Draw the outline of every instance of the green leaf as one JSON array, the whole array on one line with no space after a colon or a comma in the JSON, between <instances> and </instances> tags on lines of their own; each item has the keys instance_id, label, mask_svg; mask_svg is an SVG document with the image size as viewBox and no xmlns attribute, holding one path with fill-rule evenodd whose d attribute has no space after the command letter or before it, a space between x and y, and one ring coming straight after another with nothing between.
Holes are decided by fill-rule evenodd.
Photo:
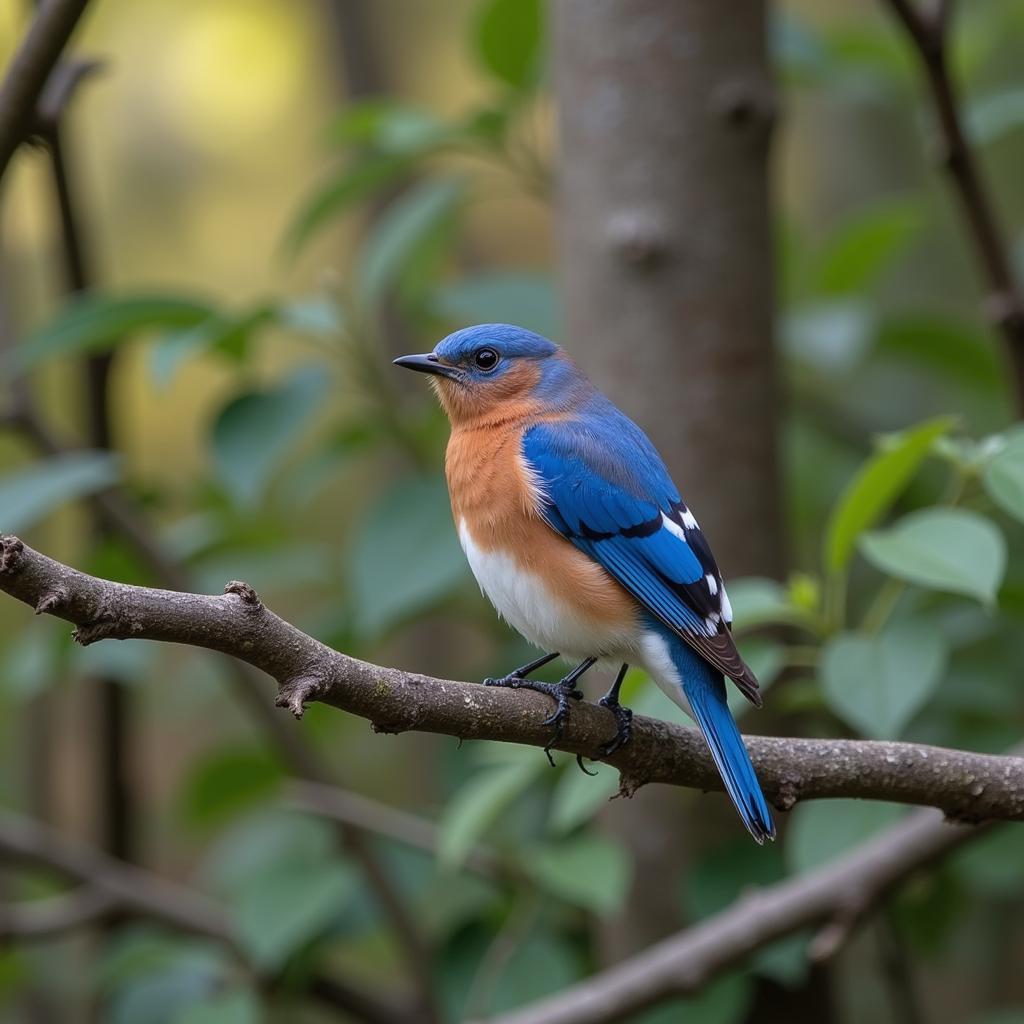
<instances>
[{"instance_id":1,"label":"green leaf","mask_svg":"<svg viewBox=\"0 0 1024 1024\"><path fill-rule=\"evenodd\" d=\"M700 920L718 913L731 905L752 887L764 887L781 880L785 874L781 846L777 844L755 852L751 851L748 838L742 837L715 846L713 850L701 856L683 880L683 901L687 916Z\"/></svg>"},{"instance_id":2,"label":"green leaf","mask_svg":"<svg viewBox=\"0 0 1024 1024\"><path fill-rule=\"evenodd\" d=\"M341 331L343 323L342 311L337 301L327 296L311 296L278 304L276 308L277 319L282 327L308 334L325 336L336 335Z\"/></svg>"},{"instance_id":3,"label":"green leaf","mask_svg":"<svg viewBox=\"0 0 1024 1024\"><path fill-rule=\"evenodd\" d=\"M501 81L519 90L527 89L537 82L542 68L542 48L544 29L542 0L485 0L474 26L474 42L476 50L484 66Z\"/></svg>"},{"instance_id":4,"label":"green leaf","mask_svg":"<svg viewBox=\"0 0 1024 1024\"><path fill-rule=\"evenodd\" d=\"M785 851L787 860L792 870L798 873L804 873L840 856L852 852L856 846L883 831L907 813L907 809L901 805L870 801L846 800L826 800L801 803L791 813L787 830Z\"/></svg>"},{"instance_id":5,"label":"green leaf","mask_svg":"<svg viewBox=\"0 0 1024 1024\"><path fill-rule=\"evenodd\" d=\"M267 302L239 312L224 312L213 315L195 326L170 332L156 342L150 357L150 370L156 382L164 388L168 385L184 360L196 355L212 352L226 357L236 363L241 362L248 353L253 336L259 329L278 319L278 310L274 304Z\"/></svg>"},{"instance_id":6,"label":"green leaf","mask_svg":"<svg viewBox=\"0 0 1024 1024\"><path fill-rule=\"evenodd\" d=\"M1019 892L1021 865L1024 861L1024 829L1008 826L996 829L974 841L954 856L952 863L957 873L973 891L997 899L1014 899Z\"/></svg>"},{"instance_id":7,"label":"green leaf","mask_svg":"<svg viewBox=\"0 0 1024 1024\"><path fill-rule=\"evenodd\" d=\"M5 699L28 700L44 692L57 683L64 674L62 670L63 658L67 651L68 633L63 623L58 624L57 620L47 617L30 629L22 631L4 642L0 651L0 693Z\"/></svg>"},{"instance_id":8,"label":"green leaf","mask_svg":"<svg viewBox=\"0 0 1024 1024\"><path fill-rule=\"evenodd\" d=\"M883 200L856 214L834 233L817 263L815 292L831 295L862 295L917 235L924 223L920 200L901 198Z\"/></svg>"},{"instance_id":9,"label":"green leaf","mask_svg":"<svg viewBox=\"0 0 1024 1024\"><path fill-rule=\"evenodd\" d=\"M524 854L523 865L536 882L553 895L601 915L608 915L620 909L628 892L631 878L631 865L628 855L621 846L604 837L594 836L580 836L560 843L527 850Z\"/></svg>"},{"instance_id":10,"label":"green leaf","mask_svg":"<svg viewBox=\"0 0 1024 1024\"><path fill-rule=\"evenodd\" d=\"M1009 432L1003 440L1003 444L992 458L988 461L982 474L982 481L987 492L997 504L1007 513L1020 521L1024 521L1024 428L1019 427Z\"/></svg>"},{"instance_id":11,"label":"green leaf","mask_svg":"<svg viewBox=\"0 0 1024 1024\"><path fill-rule=\"evenodd\" d=\"M140 1020L152 1024L173 1024L187 1008L208 999L227 974L227 962L224 948L218 944L169 937L146 928L132 928L118 934L108 947L96 973L97 983L108 998L104 1018L110 1024L137 1024Z\"/></svg>"},{"instance_id":12,"label":"green leaf","mask_svg":"<svg viewBox=\"0 0 1024 1024\"><path fill-rule=\"evenodd\" d=\"M219 838L204 866L203 875L214 890L220 892L229 909L237 936L258 967L273 970L328 928L349 906L356 892L355 876L349 866L340 859L330 824L308 815L269 809L234 824Z\"/></svg>"},{"instance_id":13,"label":"green leaf","mask_svg":"<svg viewBox=\"0 0 1024 1024\"><path fill-rule=\"evenodd\" d=\"M438 857L441 867L448 870L457 868L471 849L503 812L531 783L537 775L536 763L518 762L478 772L460 788L446 806L440 822Z\"/></svg>"},{"instance_id":14,"label":"green leaf","mask_svg":"<svg viewBox=\"0 0 1024 1024\"><path fill-rule=\"evenodd\" d=\"M807 949L814 934L805 930L785 937L760 948L752 957L751 967L755 972L788 988L794 988L804 983L810 969L810 958Z\"/></svg>"},{"instance_id":15,"label":"green leaf","mask_svg":"<svg viewBox=\"0 0 1024 1024\"><path fill-rule=\"evenodd\" d=\"M605 765L594 778L574 769L563 771L554 790L550 812L549 827L556 834L567 834L594 816L618 790L619 784L618 773Z\"/></svg>"},{"instance_id":16,"label":"green leaf","mask_svg":"<svg viewBox=\"0 0 1024 1024\"><path fill-rule=\"evenodd\" d=\"M212 890L229 895L236 894L253 879L267 875L288 866L320 865L335 862L337 853L334 833L330 824L323 820L303 813L274 808L263 809L230 824L218 838L207 855L202 868L202 876Z\"/></svg>"},{"instance_id":17,"label":"green leaf","mask_svg":"<svg viewBox=\"0 0 1024 1024\"><path fill-rule=\"evenodd\" d=\"M174 1018L174 1024L258 1024L264 1018L259 1002L254 994L247 990L235 990L221 993L188 1007L180 1014Z\"/></svg>"},{"instance_id":18,"label":"green leaf","mask_svg":"<svg viewBox=\"0 0 1024 1024\"><path fill-rule=\"evenodd\" d=\"M959 388L967 385L991 395L1005 396L1006 384L1002 358L990 334L972 322L959 320L946 314L918 312L889 316L880 324L875 343L877 352L911 364L917 369L924 367L953 381Z\"/></svg>"},{"instance_id":19,"label":"green leaf","mask_svg":"<svg viewBox=\"0 0 1024 1024\"><path fill-rule=\"evenodd\" d=\"M72 301L57 317L29 335L13 353L13 362L17 369L24 370L44 360L59 356L78 355L108 350L118 343L145 331L163 329L181 329L196 326L217 312L207 303L174 296L142 295L119 297L102 294L88 294Z\"/></svg>"},{"instance_id":20,"label":"green leaf","mask_svg":"<svg viewBox=\"0 0 1024 1024\"><path fill-rule=\"evenodd\" d=\"M286 255L293 258L311 239L331 222L359 202L368 198L392 185L409 172L411 161L403 156L382 155L358 159L344 169L341 173L319 188L300 210L286 233L284 247Z\"/></svg>"},{"instance_id":21,"label":"green leaf","mask_svg":"<svg viewBox=\"0 0 1024 1024\"><path fill-rule=\"evenodd\" d=\"M782 319L781 340L787 354L792 358L823 374L833 375L850 370L859 364L869 350L874 326L874 312L862 299L845 298L825 301L818 300L800 305Z\"/></svg>"},{"instance_id":22,"label":"green leaf","mask_svg":"<svg viewBox=\"0 0 1024 1024\"><path fill-rule=\"evenodd\" d=\"M368 636L376 635L393 625L448 596L468 579L467 567L452 524L449 501L443 479L432 476L401 481L371 506L353 538L348 575L352 606L357 628Z\"/></svg>"},{"instance_id":23,"label":"green leaf","mask_svg":"<svg viewBox=\"0 0 1024 1024\"><path fill-rule=\"evenodd\" d=\"M968 134L974 142L983 145L991 144L1008 134L1024 127L1024 88L1015 88L972 100L968 105L966 111Z\"/></svg>"},{"instance_id":24,"label":"green leaf","mask_svg":"<svg viewBox=\"0 0 1024 1024\"><path fill-rule=\"evenodd\" d=\"M301 947L324 931L332 921L341 915L356 891L356 880L353 871L341 862L318 863L282 863L263 873L251 876L233 893L232 918L240 940L257 966L266 969L278 968Z\"/></svg>"},{"instance_id":25,"label":"green leaf","mask_svg":"<svg viewBox=\"0 0 1024 1024\"><path fill-rule=\"evenodd\" d=\"M1001 533L991 521L973 512L951 508L934 508L911 513L889 529L862 535L860 546L867 559L883 572L921 586L974 597L986 604L993 603L1004 574L1006 562L1006 543Z\"/></svg>"},{"instance_id":26,"label":"green leaf","mask_svg":"<svg viewBox=\"0 0 1024 1024\"><path fill-rule=\"evenodd\" d=\"M549 923L545 922L529 931L515 942L490 981L484 983L472 1007L465 1004L467 993L473 992L473 980L481 978L486 952L494 938L494 933L482 927L468 928L444 949L443 985L447 995L448 1009L444 1020L453 1021L487 1018L562 991L585 974L586 969L577 944L560 935Z\"/></svg>"},{"instance_id":27,"label":"green leaf","mask_svg":"<svg viewBox=\"0 0 1024 1024\"><path fill-rule=\"evenodd\" d=\"M950 417L937 417L901 433L885 439L880 451L868 459L850 482L834 508L826 532L824 557L828 569L834 572L843 570L847 565L861 533L875 524L903 491L932 448L934 442L952 429L956 421Z\"/></svg>"},{"instance_id":28,"label":"green leaf","mask_svg":"<svg viewBox=\"0 0 1024 1024\"><path fill-rule=\"evenodd\" d=\"M785 587L777 581L761 577L745 577L727 582L727 591L733 610L735 627L739 630L755 629L761 626L790 623L802 617L800 611L792 606Z\"/></svg>"},{"instance_id":29,"label":"green leaf","mask_svg":"<svg viewBox=\"0 0 1024 1024\"><path fill-rule=\"evenodd\" d=\"M452 128L429 111L399 104L389 99L374 98L350 106L337 118L330 130L331 139L343 145L368 148L377 153L408 157L421 156L432 151L450 140L452 136Z\"/></svg>"},{"instance_id":30,"label":"green leaf","mask_svg":"<svg viewBox=\"0 0 1024 1024\"><path fill-rule=\"evenodd\" d=\"M0 530L10 532L23 531L34 525L60 505L92 494L116 483L119 477L117 456L107 452L93 451L77 451L48 458L0 477Z\"/></svg>"},{"instance_id":31,"label":"green leaf","mask_svg":"<svg viewBox=\"0 0 1024 1024\"><path fill-rule=\"evenodd\" d=\"M239 747L225 749L219 748L192 769L185 784L182 802L185 819L194 824L204 826L220 822L265 799L274 792L283 775L281 764L262 747Z\"/></svg>"},{"instance_id":32,"label":"green leaf","mask_svg":"<svg viewBox=\"0 0 1024 1024\"><path fill-rule=\"evenodd\" d=\"M362 249L358 274L358 287L363 300L368 303L378 302L396 284L404 270L434 237L439 229L450 221L465 192L465 183L459 178L426 179L395 200L378 220Z\"/></svg>"},{"instance_id":33,"label":"green leaf","mask_svg":"<svg viewBox=\"0 0 1024 1024\"><path fill-rule=\"evenodd\" d=\"M822 654L821 669L823 689L826 701L835 714L861 734L874 739L895 739L934 693L944 673L948 659L947 644L933 622L898 622L879 634L842 633L830 639Z\"/></svg>"},{"instance_id":34,"label":"green leaf","mask_svg":"<svg viewBox=\"0 0 1024 1024\"><path fill-rule=\"evenodd\" d=\"M758 680L763 695L773 684L786 663L785 647L781 643L760 637L743 637L738 639L738 645L743 658ZM735 719L743 716L755 706L734 686L727 684L728 703Z\"/></svg>"},{"instance_id":35,"label":"green leaf","mask_svg":"<svg viewBox=\"0 0 1024 1024\"><path fill-rule=\"evenodd\" d=\"M329 384L321 367L312 366L300 369L279 386L263 391L248 392L232 399L221 411L212 429L211 445L217 472L221 481L239 504L252 506L261 497L271 474L307 426Z\"/></svg>"},{"instance_id":36,"label":"green leaf","mask_svg":"<svg viewBox=\"0 0 1024 1024\"><path fill-rule=\"evenodd\" d=\"M547 337L557 337L560 332L557 295L550 275L516 271L485 274L444 286L434 296L435 311L442 317L457 324L476 323L516 323Z\"/></svg>"},{"instance_id":37,"label":"green leaf","mask_svg":"<svg viewBox=\"0 0 1024 1024\"><path fill-rule=\"evenodd\" d=\"M211 941L186 939L155 930L151 925L132 925L116 933L104 949L93 978L102 992L110 992L136 979L184 965L192 969L201 969L209 978L214 978L227 968L227 955L222 945Z\"/></svg>"}]
</instances>

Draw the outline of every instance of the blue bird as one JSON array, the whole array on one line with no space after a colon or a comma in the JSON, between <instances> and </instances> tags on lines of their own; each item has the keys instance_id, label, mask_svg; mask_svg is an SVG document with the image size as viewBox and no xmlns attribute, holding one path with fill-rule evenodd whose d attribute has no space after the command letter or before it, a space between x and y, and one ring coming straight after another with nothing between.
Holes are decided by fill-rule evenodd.
<instances>
[{"instance_id":1,"label":"blue bird","mask_svg":"<svg viewBox=\"0 0 1024 1024\"><path fill-rule=\"evenodd\" d=\"M647 435L592 385L561 348L535 333L507 324L486 324L463 329L442 340L430 354L400 357L395 364L428 374L453 427L445 460L453 514L463 549L479 585L503 618L547 654L488 684L539 690L558 702L549 720L557 743L572 700L583 696L574 684L598 659L622 665L614 684L600 702L615 715L617 735L599 751L605 758L629 739L631 712L619 703L619 691L629 662L641 665L670 698L696 720L741 820L759 844L775 836L773 819L726 699L726 676L756 705L762 704L757 681L737 650L731 632L732 613L723 579L704 536ZM527 675L560 654L580 663L557 684L530 680Z\"/></svg>"}]
</instances>

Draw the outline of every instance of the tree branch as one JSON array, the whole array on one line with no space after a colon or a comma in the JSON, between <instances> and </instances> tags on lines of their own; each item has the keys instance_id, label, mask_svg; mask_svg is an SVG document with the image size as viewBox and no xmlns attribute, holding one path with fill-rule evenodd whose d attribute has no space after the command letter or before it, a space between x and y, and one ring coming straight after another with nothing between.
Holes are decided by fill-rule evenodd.
<instances>
[{"instance_id":1,"label":"tree branch","mask_svg":"<svg viewBox=\"0 0 1024 1024\"><path fill-rule=\"evenodd\" d=\"M0 179L6 170L11 158L33 129L37 106L49 76L86 7L89 0L43 0L21 46L12 59L0 90Z\"/></svg>"},{"instance_id":2,"label":"tree branch","mask_svg":"<svg viewBox=\"0 0 1024 1024\"><path fill-rule=\"evenodd\" d=\"M166 879L63 836L47 826L10 812L0 812L0 856L49 868L80 885L69 894L0 907L0 938L38 939L90 925L116 910L156 920L185 932L210 938L227 946L244 965L247 959L239 946L229 916L221 906L191 888ZM423 1012L383 999L337 978L315 975L309 982L312 996L368 1024L423 1024ZM256 981L272 990L278 979L263 978Z\"/></svg>"},{"instance_id":3,"label":"tree branch","mask_svg":"<svg viewBox=\"0 0 1024 1024\"><path fill-rule=\"evenodd\" d=\"M986 187L963 125L949 68L947 43L951 4L948 0L940 0L929 10L918 7L914 0L886 0L904 28L922 65L931 95L943 142L942 162L949 174L989 292L985 307L989 318L1002 335L1013 366L1018 405L1024 409L1024 297L1015 278L1012 263L999 225L994 203Z\"/></svg>"},{"instance_id":4,"label":"tree branch","mask_svg":"<svg viewBox=\"0 0 1024 1024\"><path fill-rule=\"evenodd\" d=\"M343 821L336 815L331 815L338 825L341 844L359 865L382 912L390 924L430 1021L436 1018L429 951L414 916L391 879L378 862L360 830ZM334 786L326 767L315 754L273 710L261 694L261 680L251 666L231 658L229 679L236 697L272 741L293 773L325 788L335 788L343 799L345 793ZM129 496L121 489L114 487L93 494L87 500L100 520L129 543L158 580L168 587L181 592L189 589L188 575L174 559L170 558ZM25 388L16 394L9 420L41 450L52 455L60 455L72 450L47 427Z\"/></svg>"},{"instance_id":5,"label":"tree branch","mask_svg":"<svg viewBox=\"0 0 1024 1024\"><path fill-rule=\"evenodd\" d=\"M0 852L7 857L46 866L66 877L86 884L108 902L109 906L159 920L187 932L212 938L227 945L240 955L226 914L211 901L197 892L62 836L48 827L9 812L0 812ZM69 927L77 923L70 917L65 926Z\"/></svg>"},{"instance_id":6,"label":"tree branch","mask_svg":"<svg viewBox=\"0 0 1024 1024\"><path fill-rule=\"evenodd\" d=\"M693 993L771 942L814 925L825 925L809 949L812 956L821 960L835 953L861 918L900 881L981 834L984 827L947 823L934 809L914 813L904 821L819 869L751 893L720 913L587 980L574 985L549 998L491 1020L491 1024L612 1024L666 999Z\"/></svg>"},{"instance_id":7,"label":"tree branch","mask_svg":"<svg viewBox=\"0 0 1024 1024\"><path fill-rule=\"evenodd\" d=\"M265 671L279 682L278 704L301 716L305 702L320 701L369 719L378 732L426 731L470 739L488 739L542 746L551 738L543 720L549 710L543 696L438 679L359 661L325 646L265 608L253 589L242 583L230 583L221 597L179 593L110 582L82 574L25 546L17 537L0 539L0 589L37 609L76 624L75 638L84 645L106 638L135 638L185 644L229 654ZM748 746L767 795L779 808L788 809L799 800L826 797L855 797L934 806L960 821L1024 820L1024 758L978 754L915 744L866 741L747 737ZM721 782L698 732L653 719L637 718L631 742L609 760L622 773L621 790L628 795L643 783L660 782L705 789L721 789ZM595 705L582 703L576 707L558 749L588 755L610 738L614 727L610 714Z\"/></svg>"},{"instance_id":8,"label":"tree branch","mask_svg":"<svg viewBox=\"0 0 1024 1024\"><path fill-rule=\"evenodd\" d=\"M291 806L356 829L392 840L433 855L437 854L440 843L438 826L432 820L333 786L304 780L292 780L285 792L285 799ZM512 864L505 863L499 852L484 846L476 846L467 853L464 862L465 867L484 877L499 880L522 880Z\"/></svg>"}]
</instances>

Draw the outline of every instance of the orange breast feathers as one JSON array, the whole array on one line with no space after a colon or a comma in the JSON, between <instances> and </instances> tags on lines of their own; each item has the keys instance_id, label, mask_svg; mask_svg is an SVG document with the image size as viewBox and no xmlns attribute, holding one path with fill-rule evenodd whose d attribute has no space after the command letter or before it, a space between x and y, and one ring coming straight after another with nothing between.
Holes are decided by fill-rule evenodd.
<instances>
[{"instance_id":1,"label":"orange breast feathers","mask_svg":"<svg viewBox=\"0 0 1024 1024\"><path fill-rule=\"evenodd\" d=\"M600 566L547 525L539 514L538 491L522 453L522 435L539 418L529 402L522 402L523 409L504 408L500 419L454 426L447 449L446 472L456 529L467 532L476 550L507 555L521 572L540 578L553 600L569 603L582 618L618 632L631 632L639 625L638 606L634 599ZM484 579L479 582L490 593Z\"/></svg>"}]
</instances>

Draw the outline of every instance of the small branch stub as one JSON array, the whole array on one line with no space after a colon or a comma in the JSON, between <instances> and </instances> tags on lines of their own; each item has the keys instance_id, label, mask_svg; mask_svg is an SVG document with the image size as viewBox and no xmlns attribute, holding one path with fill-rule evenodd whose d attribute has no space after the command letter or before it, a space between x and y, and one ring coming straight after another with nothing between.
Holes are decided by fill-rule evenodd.
<instances>
[{"instance_id":1,"label":"small branch stub","mask_svg":"<svg viewBox=\"0 0 1024 1024\"><path fill-rule=\"evenodd\" d=\"M263 609L263 604L258 594L252 586L242 581L229 581L224 588L224 593L238 596L249 611L259 611Z\"/></svg>"},{"instance_id":2,"label":"small branch stub","mask_svg":"<svg viewBox=\"0 0 1024 1024\"><path fill-rule=\"evenodd\" d=\"M275 706L289 709L297 720L303 717L306 704L314 701L323 694L326 686L314 678L306 676L286 681L280 684L275 702Z\"/></svg>"},{"instance_id":3,"label":"small branch stub","mask_svg":"<svg viewBox=\"0 0 1024 1024\"><path fill-rule=\"evenodd\" d=\"M24 549L24 545L17 537L6 535L0 537L0 573L10 573L16 570L19 558Z\"/></svg>"}]
</instances>

